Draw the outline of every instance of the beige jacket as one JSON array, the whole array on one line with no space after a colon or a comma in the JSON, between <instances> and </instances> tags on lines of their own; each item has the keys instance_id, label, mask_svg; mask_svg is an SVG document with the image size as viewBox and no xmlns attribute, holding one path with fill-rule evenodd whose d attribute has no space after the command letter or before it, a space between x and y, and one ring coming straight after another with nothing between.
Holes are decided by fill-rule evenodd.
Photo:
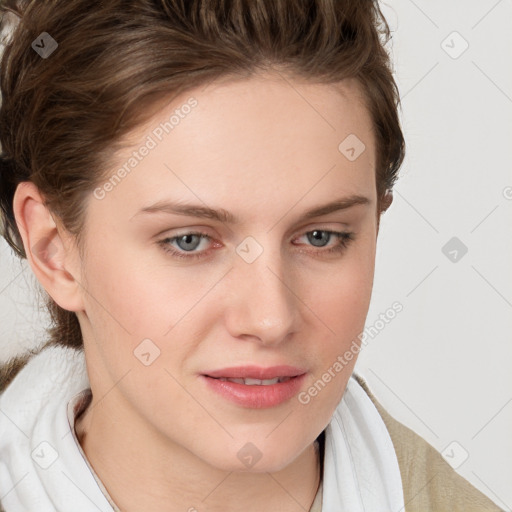
<instances>
[{"instance_id":1,"label":"beige jacket","mask_svg":"<svg viewBox=\"0 0 512 512\"><path fill-rule=\"evenodd\" d=\"M499 507L455 471L444 459L437 450L417 434L393 418L380 404L370 390L365 380L361 376L353 375L366 392L378 410L388 430L396 452L402 479L404 495L405 512L504 512Z\"/></svg>"}]
</instances>

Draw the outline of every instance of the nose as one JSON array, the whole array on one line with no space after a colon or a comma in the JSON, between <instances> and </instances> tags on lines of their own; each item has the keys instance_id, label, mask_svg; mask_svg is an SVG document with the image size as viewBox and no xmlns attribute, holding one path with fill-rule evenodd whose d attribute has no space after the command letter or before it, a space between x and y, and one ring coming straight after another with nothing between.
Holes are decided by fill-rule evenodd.
<instances>
[{"instance_id":1,"label":"nose","mask_svg":"<svg viewBox=\"0 0 512 512\"><path fill-rule=\"evenodd\" d=\"M254 262L248 263L236 254L234 268L230 273L230 301L227 305L226 314L227 327L230 333L234 337L247 340L252 340L262 345L271 346L284 342L298 325L300 301L293 287L293 269L289 265L286 269L279 251L271 251L266 248Z\"/></svg>"}]
</instances>

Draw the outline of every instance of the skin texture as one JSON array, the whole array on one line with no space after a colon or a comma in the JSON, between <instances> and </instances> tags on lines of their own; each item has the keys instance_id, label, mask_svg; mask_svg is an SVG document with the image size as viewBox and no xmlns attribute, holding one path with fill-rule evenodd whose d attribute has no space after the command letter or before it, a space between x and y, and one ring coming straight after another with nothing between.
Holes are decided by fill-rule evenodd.
<instances>
[{"instance_id":1,"label":"skin texture","mask_svg":"<svg viewBox=\"0 0 512 512\"><path fill-rule=\"evenodd\" d=\"M329 422L341 398L356 361L356 356L307 405L294 398L272 408L252 409L236 405L208 389L199 375L213 369L250 364L266 367L282 364L300 366L308 371L301 392L311 387L363 331L372 291L379 217L375 181L375 142L370 119L355 81L346 81L335 86L314 84L270 74L210 84L167 101L150 122L130 134L134 146L119 154L106 179L142 145L151 131L193 96L198 103L126 177L99 200L91 193L87 203L83 258L71 237L43 205L38 189L28 182L19 186L14 201L16 217L32 269L43 286L59 305L77 313L82 330L93 401L76 423L76 431L86 455L117 505L124 511L146 510L161 511L309 510L319 484L320 470L314 442ZM241 218L239 224L161 213L136 213L159 200L177 200L226 209ZM297 220L306 210L352 194L366 196L369 202L312 219ZM158 241L199 230L211 237L166 243L180 253L203 253L202 257L186 260L167 253ZM340 252L326 253L339 242L333 234L316 242L306 234L314 230L351 231L355 238ZM355 134L367 147L355 161L349 161L337 148L349 134ZM248 237L255 239L263 252L250 264L235 250ZM147 366L133 353L145 338L160 350L159 356ZM249 468L236 455L249 442L256 446L262 458ZM38 254L29 250L38 242ZM45 242L51 250L40 251Z\"/></svg>"}]
</instances>

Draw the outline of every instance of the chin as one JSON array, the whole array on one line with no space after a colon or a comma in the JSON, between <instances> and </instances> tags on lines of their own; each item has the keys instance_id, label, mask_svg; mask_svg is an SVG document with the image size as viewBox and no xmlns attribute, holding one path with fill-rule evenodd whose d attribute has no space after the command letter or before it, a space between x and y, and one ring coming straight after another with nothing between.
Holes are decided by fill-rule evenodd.
<instances>
[{"instance_id":1,"label":"chin","mask_svg":"<svg viewBox=\"0 0 512 512\"><path fill-rule=\"evenodd\" d=\"M228 447L207 457L203 457L208 463L224 471L255 473L273 473L278 472L284 469L300 455L306 447L295 447L297 446L283 447L283 443L266 443L262 440L261 442L255 441L235 442L234 446Z\"/></svg>"}]
</instances>

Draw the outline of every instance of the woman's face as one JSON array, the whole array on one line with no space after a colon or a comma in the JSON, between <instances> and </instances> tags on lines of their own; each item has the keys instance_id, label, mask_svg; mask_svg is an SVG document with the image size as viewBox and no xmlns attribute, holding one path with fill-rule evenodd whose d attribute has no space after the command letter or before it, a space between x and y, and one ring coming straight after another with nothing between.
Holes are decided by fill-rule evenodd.
<instances>
[{"instance_id":1,"label":"woman's face","mask_svg":"<svg viewBox=\"0 0 512 512\"><path fill-rule=\"evenodd\" d=\"M119 154L119 160L88 200L81 279L84 308L79 317L83 332L89 376L95 400L107 400L113 421L123 421L136 447L151 442L186 450L215 467L238 471L279 471L298 457L326 427L340 400L355 363L372 290L377 229L374 140L371 122L354 81L341 86L308 85L276 76L260 76L249 79L219 83L188 92L172 100L148 124L132 133L134 146ZM309 216L305 213L337 201L345 202L345 207ZM275 377L293 377L285 382L226 381L227 377L271 379ZM186 214L174 212L171 203L182 208L196 206L202 210ZM350 205L355 196L365 199Z\"/></svg>"}]
</instances>

